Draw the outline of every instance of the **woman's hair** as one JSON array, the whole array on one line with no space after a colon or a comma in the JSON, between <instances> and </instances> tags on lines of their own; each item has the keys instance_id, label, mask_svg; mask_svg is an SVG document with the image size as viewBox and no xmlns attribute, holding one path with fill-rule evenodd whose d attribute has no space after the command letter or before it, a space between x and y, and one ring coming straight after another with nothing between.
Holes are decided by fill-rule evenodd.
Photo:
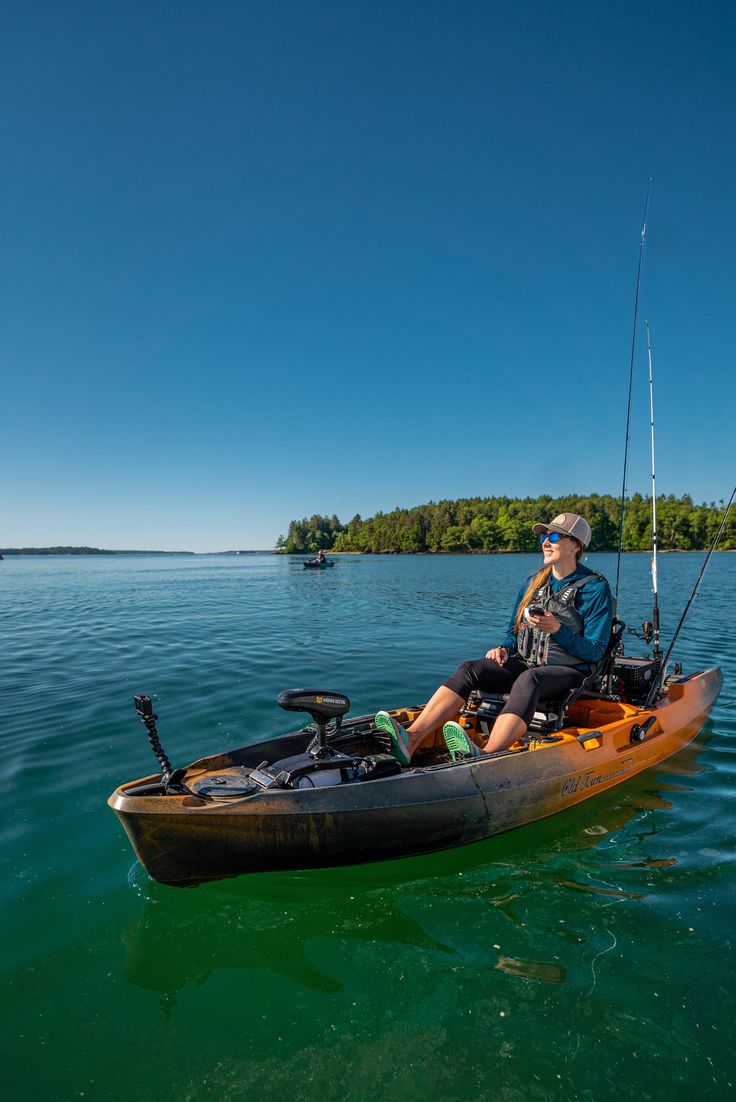
<instances>
[{"instance_id":1,"label":"woman's hair","mask_svg":"<svg viewBox=\"0 0 736 1102\"><path fill-rule=\"evenodd\" d=\"M552 565L550 564L543 567L536 573L532 576L520 601L518 607L514 625L514 630L517 635L523 623L524 611L538 590L542 588L546 583L552 570ZM573 541L576 545L576 565L584 549L578 541L573 539Z\"/></svg>"}]
</instances>

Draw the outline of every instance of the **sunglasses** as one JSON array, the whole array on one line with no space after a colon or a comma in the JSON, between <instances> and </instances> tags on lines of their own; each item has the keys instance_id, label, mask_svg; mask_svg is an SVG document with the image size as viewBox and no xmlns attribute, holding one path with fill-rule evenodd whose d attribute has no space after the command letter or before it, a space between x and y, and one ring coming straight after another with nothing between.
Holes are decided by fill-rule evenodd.
<instances>
[{"instance_id":1,"label":"sunglasses","mask_svg":"<svg viewBox=\"0 0 736 1102\"><path fill-rule=\"evenodd\" d=\"M551 533L539 535L539 541L541 546L548 541L553 544L557 543L561 539L569 539L573 537L555 532L551 532Z\"/></svg>"}]
</instances>

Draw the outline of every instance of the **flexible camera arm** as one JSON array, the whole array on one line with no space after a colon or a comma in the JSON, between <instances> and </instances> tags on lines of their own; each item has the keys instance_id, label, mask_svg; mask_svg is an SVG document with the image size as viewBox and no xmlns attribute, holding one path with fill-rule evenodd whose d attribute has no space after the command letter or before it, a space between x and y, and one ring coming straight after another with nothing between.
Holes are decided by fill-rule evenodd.
<instances>
[{"instance_id":1,"label":"flexible camera arm","mask_svg":"<svg viewBox=\"0 0 736 1102\"><path fill-rule=\"evenodd\" d=\"M162 773L162 784L166 792L170 794L191 794L189 789L181 782L186 771L182 769L174 770L160 742L156 726L158 715L153 712L153 707L150 697L143 695L133 697L136 710L142 722L146 728L151 747L161 767Z\"/></svg>"}]
</instances>

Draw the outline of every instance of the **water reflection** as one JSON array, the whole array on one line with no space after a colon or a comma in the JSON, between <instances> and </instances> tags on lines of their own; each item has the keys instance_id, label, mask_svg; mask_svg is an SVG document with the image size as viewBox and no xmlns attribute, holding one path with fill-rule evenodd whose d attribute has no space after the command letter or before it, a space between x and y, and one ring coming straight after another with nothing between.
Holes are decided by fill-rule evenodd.
<instances>
[{"instance_id":1,"label":"water reflection","mask_svg":"<svg viewBox=\"0 0 736 1102\"><path fill-rule=\"evenodd\" d=\"M215 970L238 969L285 976L315 992L339 992L344 985L309 961L309 945L321 938L412 946L431 953L448 953L452 950L427 934L420 925L396 908L387 892L364 891L357 896L337 886L331 891L316 893L296 880L259 896L246 888L232 891L230 898L203 899L202 892L182 891L173 898L170 891L154 886L136 921L124 931L121 938L127 951L126 978L137 986L166 993L170 997L189 983L204 984Z\"/></svg>"},{"instance_id":2,"label":"water reflection","mask_svg":"<svg viewBox=\"0 0 736 1102\"><path fill-rule=\"evenodd\" d=\"M565 982L567 972L565 968L556 964L507 958L502 956L496 966L497 970L501 971L513 976L517 976L545 983L560 984Z\"/></svg>"},{"instance_id":3,"label":"water reflection","mask_svg":"<svg viewBox=\"0 0 736 1102\"><path fill-rule=\"evenodd\" d=\"M604 867L615 869L637 869L668 868L677 864L676 858L668 859L655 859L630 862L613 863Z\"/></svg>"},{"instance_id":4,"label":"water reflection","mask_svg":"<svg viewBox=\"0 0 736 1102\"><path fill-rule=\"evenodd\" d=\"M632 899L641 900L646 898L646 894L620 890L612 888L589 884L582 884L576 881L570 880L560 881L561 886L577 891L622 899Z\"/></svg>"}]
</instances>

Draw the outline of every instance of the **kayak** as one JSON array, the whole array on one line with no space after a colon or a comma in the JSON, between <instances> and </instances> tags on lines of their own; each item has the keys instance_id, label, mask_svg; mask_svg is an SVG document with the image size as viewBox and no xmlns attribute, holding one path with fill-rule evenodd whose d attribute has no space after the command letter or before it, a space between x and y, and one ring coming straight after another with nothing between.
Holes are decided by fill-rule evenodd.
<instances>
[{"instance_id":1,"label":"kayak","mask_svg":"<svg viewBox=\"0 0 736 1102\"><path fill-rule=\"evenodd\" d=\"M278 701L286 710L310 713L313 723L257 743L200 759L181 769L172 771L158 741L149 697L135 698L163 771L117 787L107 801L122 823L139 860L154 880L180 887L254 872L348 865L426 853L476 842L562 811L607 790L664 761L688 744L704 725L722 687L722 672L715 667L686 676L678 672L665 681L658 699L647 707L640 692L631 690L647 664L637 659L618 659L611 691L579 695L559 723L539 712L523 739L503 752L452 762L438 730L433 744L416 753L408 767L388 755L384 732L376 730L373 714L344 719L350 703L343 694L304 689L282 693ZM468 737L484 745L492 702L472 697L459 717ZM403 725L410 724L422 708L414 705L390 712Z\"/></svg>"},{"instance_id":2,"label":"kayak","mask_svg":"<svg viewBox=\"0 0 736 1102\"><path fill-rule=\"evenodd\" d=\"M303 567L306 569L322 569L332 567L334 567L335 564L333 560L326 560L323 562L319 562L315 560L303 560Z\"/></svg>"}]
</instances>

